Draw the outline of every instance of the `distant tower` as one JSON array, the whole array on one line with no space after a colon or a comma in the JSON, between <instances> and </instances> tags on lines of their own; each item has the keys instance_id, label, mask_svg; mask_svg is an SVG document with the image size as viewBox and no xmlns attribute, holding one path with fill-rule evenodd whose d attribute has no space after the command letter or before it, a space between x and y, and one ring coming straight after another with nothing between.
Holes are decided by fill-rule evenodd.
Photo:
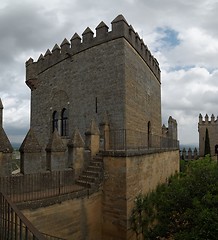
<instances>
[{"instance_id":1,"label":"distant tower","mask_svg":"<svg viewBox=\"0 0 218 240\"><path fill-rule=\"evenodd\" d=\"M0 100L0 176L6 176L11 174L11 165L12 155L13 149L7 136L3 128L2 120L3 118L3 105L1 99Z\"/></svg>"},{"instance_id":2,"label":"distant tower","mask_svg":"<svg viewBox=\"0 0 218 240\"><path fill-rule=\"evenodd\" d=\"M208 114L206 114L203 120L202 114L199 114L198 130L199 134L199 155L204 157L205 145L206 129L208 129L209 138L210 144L211 156L215 155L215 147L218 143L218 122L212 113L211 118L210 120Z\"/></svg>"}]
</instances>

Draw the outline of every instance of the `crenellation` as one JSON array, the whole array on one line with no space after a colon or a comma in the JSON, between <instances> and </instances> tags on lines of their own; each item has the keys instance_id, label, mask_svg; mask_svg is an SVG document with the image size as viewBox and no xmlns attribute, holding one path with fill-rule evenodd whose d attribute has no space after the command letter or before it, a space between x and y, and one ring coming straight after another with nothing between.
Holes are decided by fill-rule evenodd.
<instances>
[{"instance_id":1,"label":"crenellation","mask_svg":"<svg viewBox=\"0 0 218 240\"><path fill-rule=\"evenodd\" d=\"M26 61L26 67L34 62L32 58L28 58L30 59Z\"/></svg>"},{"instance_id":2,"label":"crenellation","mask_svg":"<svg viewBox=\"0 0 218 240\"><path fill-rule=\"evenodd\" d=\"M132 25L129 25L129 35L135 34L135 31Z\"/></svg>"},{"instance_id":3,"label":"crenellation","mask_svg":"<svg viewBox=\"0 0 218 240\"><path fill-rule=\"evenodd\" d=\"M200 156L204 156L205 152L205 143L206 131L208 131L209 139L210 146L211 156L214 156L215 154L215 146L217 145L218 141L218 121L217 117L216 120L214 114L211 114L210 118L208 114L207 113L203 119L203 117L201 113L199 115L198 129L199 135L199 154Z\"/></svg>"},{"instance_id":4,"label":"crenellation","mask_svg":"<svg viewBox=\"0 0 218 240\"><path fill-rule=\"evenodd\" d=\"M83 43L90 43L93 39L94 34L92 30L88 27L87 27L85 31L82 33L82 37Z\"/></svg>"},{"instance_id":5,"label":"crenellation","mask_svg":"<svg viewBox=\"0 0 218 240\"><path fill-rule=\"evenodd\" d=\"M134 30L132 26L128 24L126 20L122 15L118 15L111 23L112 27L112 31L108 31L109 27L102 21L96 28L96 38L93 32L88 26L82 34L82 39L76 32L70 40L70 42L65 38L60 46L56 43L52 50L53 51L47 50L44 56L41 54L34 67L32 67L33 61L31 57L26 63L27 68L30 64L31 66L26 72L34 72L35 77L43 71L55 64L62 61L67 58L71 57L75 54L87 49L121 37L124 37L132 46L138 53L147 64L160 82L160 70L158 61L153 57L147 47L144 43L143 39L140 39L139 34ZM29 73L27 73L27 80L30 78ZM66 53L70 53L67 56Z\"/></svg>"},{"instance_id":6,"label":"crenellation","mask_svg":"<svg viewBox=\"0 0 218 240\"><path fill-rule=\"evenodd\" d=\"M105 38L108 33L108 31L109 27L102 21L101 22L96 28L96 38L103 39L101 38Z\"/></svg>"},{"instance_id":7,"label":"crenellation","mask_svg":"<svg viewBox=\"0 0 218 240\"><path fill-rule=\"evenodd\" d=\"M128 40L135 49L136 47L136 33L132 26L130 24L128 34L127 36Z\"/></svg>"},{"instance_id":8,"label":"crenellation","mask_svg":"<svg viewBox=\"0 0 218 240\"><path fill-rule=\"evenodd\" d=\"M140 38L137 32L135 34L135 39L136 45L139 44Z\"/></svg>"},{"instance_id":9,"label":"crenellation","mask_svg":"<svg viewBox=\"0 0 218 240\"><path fill-rule=\"evenodd\" d=\"M52 54L50 50L48 48L44 56L45 60L48 56L49 58Z\"/></svg>"},{"instance_id":10,"label":"crenellation","mask_svg":"<svg viewBox=\"0 0 218 240\"><path fill-rule=\"evenodd\" d=\"M142 53L141 44L141 40L137 32L136 31L135 38L135 48L140 55L143 56Z\"/></svg>"},{"instance_id":11,"label":"crenellation","mask_svg":"<svg viewBox=\"0 0 218 240\"><path fill-rule=\"evenodd\" d=\"M199 120L198 124L202 125L203 123L203 125L207 124L205 125L210 124L218 124L218 116L215 120L215 117L213 113L209 119L209 117L207 113L203 119L203 117L201 113L199 115Z\"/></svg>"},{"instance_id":12,"label":"crenellation","mask_svg":"<svg viewBox=\"0 0 218 240\"><path fill-rule=\"evenodd\" d=\"M197 157L199 157L197 148L195 146L194 150L190 148L189 147L187 151L186 148L184 148L181 150L180 151L180 155L181 159L186 160L195 160L199 158Z\"/></svg>"},{"instance_id":13,"label":"crenellation","mask_svg":"<svg viewBox=\"0 0 218 240\"><path fill-rule=\"evenodd\" d=\"M60 54L60 51L61 49L56 43L52 50L52 54L58 54L56 55Z\"/></svg>"},{"instance_id":14,"label":"crenellation","mask_svg":"<svg viewBox=\"0 0 218 240\"><path fill-rule=\"evenodd\" d=\"M213 113L211 116L211 123L214 123L215 122L215 118Z\"/></svg>"},{"instance_id":15,"label":"crenellation","mask_svg":"<svg viewBox=\"0 0 218 240\"><path fill-rule=\"evenodd\" d=\"M111 22L112 26L112 30L113 36L117 36L122 37L122 36L124 37L129 35L129 26L126 20L123 16L124 15L119 15Z\"/></svg>"},{"instance_id":16,"label":"crenellation","mask_svg":"<svg viewBox=\"0 0 218 240\"><path fill-rule=\"evenodd\" d=\"M60 46L61 48L61 54L67 54L65 53L69 52L70 48L70 44L68 40L65 38L61 44Z\"/></svg>"},{"instance_id":17,"label":"crenellation","mask_svg":"<svg viewBox=\"0 0 218 240\"><path fill-rule=\"evenodd\" d=\"M207 114L205 116L205 123L208 124L209 123L208 120L209 118Z\"/></svg>"},{"instance_id":18,"label":"crenellation","mask_svg":"<svg viewBox=\"0 0 218 240\"><path fill-rule=\"evenodd\" d=\"M142 54L143 54L144 47L145 45L143 39L140 39L140 41L141 45L140 43Z\"/></svg>"},{"instance_id":19,"label":"crenellation","mask_svg":"<svg viewBox=\"0 0 218 240\"><path fill-rule=\"evenodd\" d=\"M29 87L32 90L36 88L38 82L37 80L38 70L38 66L37 62L33 62L33 60L31 57L26 63L26 83Z\"/></svg>"},{"instance_id":20,"label":"crenellation","mask_svg":"<svg viewBox=\"0 0 218 240\"><path fill-rule=\"evenodd\" d=\"M44 58L43 54L40 54L40 55L37 62L37 72L41 72L44 68L45 64L44 63Z\"/></svg>"},{"instance_id":21,"label":"crenellation","mask_svg":"<svg viewBox=\"0 0 218 240\"><path fill-rule=\"evenodd\" d=\"M79 47L81 44L81 38L76 32L70 40L71 42L71 49L73 52L74 53L78 51L79 51Z\"/></svg>"},{"instance_id":22,"label":"crenellation","mask_svg":"<svg viewBox=\"0 0 218 240\"><path fill-rule=\"evenodd\" d=\"M202 124L203 122L203 118L201 112L199 115L199 124Z\"/></svg>"},{"instance_id":23,"label":"crenellation","mask_svg":"<svg viewBox=\"0 0 218 240\"><path fill-rule=\"evenodd\" d=\"M38 61L44 60L44 58L43 54L40 54L40 55L37 61L40 62Z\"/></svg>"},{"instance_id":24,"label":"crenellation","mask_svg":"<svg viewBox=\"0 0 218 240\"><path fill-rule=\"evenodd\" d=\"M59 60L60 62L61 56L61 49L58 44L55 44L55 45L52 50L52 59L51 60L52 64L54 64L58 62ZM44 69L47 67L49 66L44 66Z\"/></svg>"}]
</instances>

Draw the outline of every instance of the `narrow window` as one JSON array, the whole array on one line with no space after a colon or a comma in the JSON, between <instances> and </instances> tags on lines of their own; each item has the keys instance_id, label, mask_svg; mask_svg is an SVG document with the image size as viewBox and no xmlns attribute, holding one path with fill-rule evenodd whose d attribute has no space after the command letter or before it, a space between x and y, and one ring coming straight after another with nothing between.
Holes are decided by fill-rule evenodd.
<instances>
[{"instance_id":1,"label":"narrow window","mask_svg":"<svg viewBox=\"0 0 218 240\"><path fill-rule=\"evenodd\" d=\"M58 115L57 111L54 111L53 113L52 120L53 118L52 125L52 131L54 132L55 129L59 130L58 129Z\"/></svg>"},{"instance_id":2,"label":"narrow window","mask_svg":"<svg viewBox=\"0 0 218 240\"><path fill-rule=\"evenodd\" d=\"M98 100L96 96L95 103L95 111L97 114L98 110Z\"/></svg>"},{"instance_id":3,"label":"narrow window","mask_svg":"<svg viewBox=\"0 0 218 240\"><path fill-rule=\"evenodd\" d=\"M148 135L147 134L148 140L147 138L148 143L148 147L151 147L151 124L149 120L147 127Z\"/></svg>"},{"instance_id":4,"label":"narrow window","mask_svg":"<svg viewBox=\"0 0 218 240\"><path fill-rule=\"evenodd\" d=\"M68 134L68 117L67 110L64 108L61 113L61 135L63 136L67 136Z\"/></svg>"}]
</instances>

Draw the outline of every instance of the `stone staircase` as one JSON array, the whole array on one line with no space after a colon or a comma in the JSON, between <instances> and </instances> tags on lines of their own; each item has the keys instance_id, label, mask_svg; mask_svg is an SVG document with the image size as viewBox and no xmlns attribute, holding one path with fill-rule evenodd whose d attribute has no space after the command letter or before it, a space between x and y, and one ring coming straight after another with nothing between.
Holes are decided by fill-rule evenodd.
<instances>
[{"instance_id":1,"label":"stone staircase","mask_svg":"<svg viewBox=\"0 0 218 240\"><path fill-rule=\"evenodd\" d=\"M93 188L97 186L102 182L103 178L103 158L101 154L99 153L95 156L94 156L90 162L89 166L81 174L76 182L78 185L88 188Z\"/></svg>"}]
</instances>

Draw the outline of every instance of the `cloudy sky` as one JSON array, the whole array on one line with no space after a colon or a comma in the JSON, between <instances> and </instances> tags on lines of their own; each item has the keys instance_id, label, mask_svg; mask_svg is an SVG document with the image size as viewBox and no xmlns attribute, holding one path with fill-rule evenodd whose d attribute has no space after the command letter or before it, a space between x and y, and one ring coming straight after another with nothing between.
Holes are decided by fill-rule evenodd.
<instances>
[{"instance_id":1,"label":"cloudy sky","mask_svg":"<svg viewBox=\"0 0 218 240\"><path fill-rule=\"evenodd\" d=\"M0 0L0 94L4 107L4 128L11 142L21 142L29 128L30 102L30 90L25 84L25 61L31 57L35 60L48 49L52 49L56 43L60 45L64 38L70 39L76 31L80 36L88 25L94 31L96 26L103 20L111 28L111 22L118 14L123 14L129 24L131 24L148 46L152 53L159 61L162 73L162 120L166 125L169 115L177 119L180 144L198 144L198 132L197 127L199 113L218 116L217 106L218 100L218 26L218 0L87 0Z\"/></svg>"}]
</instances>

